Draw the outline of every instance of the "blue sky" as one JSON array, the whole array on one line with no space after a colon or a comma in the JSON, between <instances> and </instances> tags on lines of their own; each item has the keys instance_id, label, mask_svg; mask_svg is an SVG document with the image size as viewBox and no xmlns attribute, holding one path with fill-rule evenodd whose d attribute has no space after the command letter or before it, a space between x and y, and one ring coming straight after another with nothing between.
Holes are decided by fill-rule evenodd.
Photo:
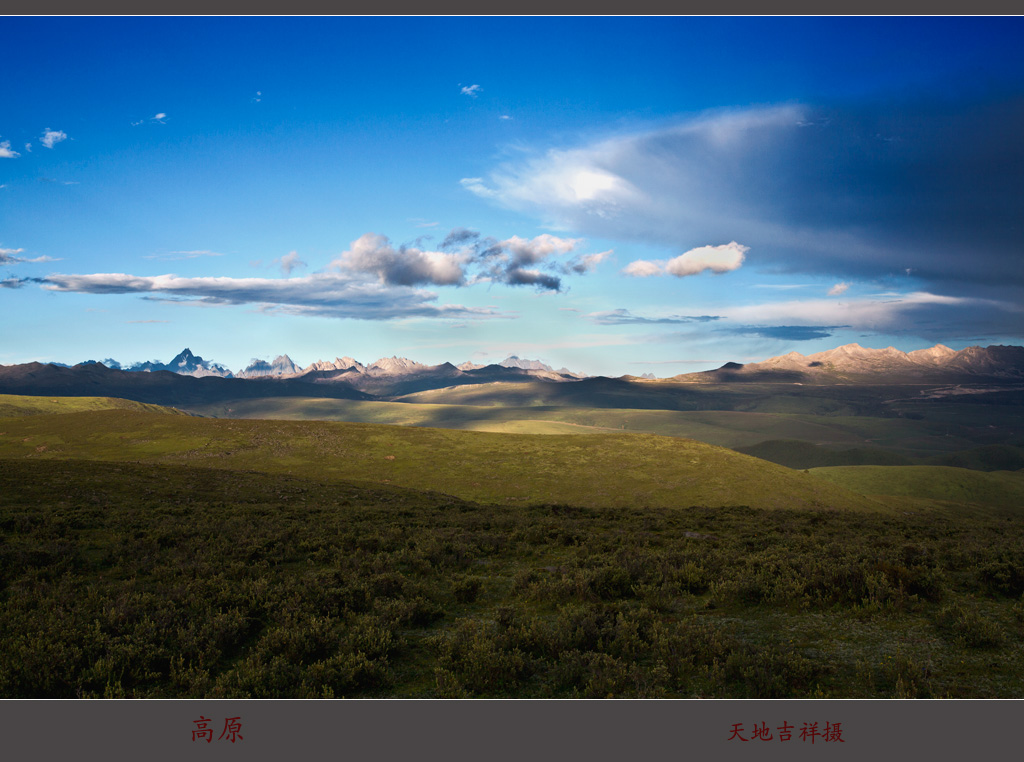
<instances>
[{"instance_id":1,"label":"blue sky","mask_svg":"<svg viewBox=\"0 0 1024 762\"><path fill-rule=\"evenodd\" d=\"M1024 338L1024 60L1018 18L3 18L0 39L8 63L0 109L0 362L169 359L184 347L233 369L286 352L300 365L347 354L364 362L399 354L424 363L500 360L512 353L593 374L653 373L660 377L797 351L807 354L850 342L903 349L1017 343Z\"/></svg>"}]
</instances>

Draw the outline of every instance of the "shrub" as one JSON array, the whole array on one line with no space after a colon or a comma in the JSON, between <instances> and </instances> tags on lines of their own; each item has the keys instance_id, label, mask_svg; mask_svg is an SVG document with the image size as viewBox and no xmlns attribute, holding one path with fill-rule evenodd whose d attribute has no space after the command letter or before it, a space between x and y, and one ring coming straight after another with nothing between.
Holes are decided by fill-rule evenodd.
<instances>
[{"instance_id":1,"label":"shrub","mask_svg":"<svg viewBox=\"0 0 1024 762\"><path fill-rule=\"evenodd\" d=\"M1005 640L1005 633L999 624L979 613L976 605L963 606L959 601L942 608L936 616L936 624L942 632L952 637L958 645L974 648L993 648L1001 646Z\"/></svg>"}]
</instances>

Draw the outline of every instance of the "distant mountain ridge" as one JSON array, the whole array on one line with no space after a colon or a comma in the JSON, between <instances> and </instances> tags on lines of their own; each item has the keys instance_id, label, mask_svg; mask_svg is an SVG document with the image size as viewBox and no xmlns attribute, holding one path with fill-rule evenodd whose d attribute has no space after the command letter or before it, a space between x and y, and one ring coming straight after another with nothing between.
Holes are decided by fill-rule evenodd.
<instances>
[{"instance_id":1,"label":"distant mountain ridge","mask_svg":"<svg viewBox=\"0 0 1024 762\"><path fill-rule=\"evenodd\" d=\"M782 381L819 383L868 382L877 381L913 383L961 383L979 380L996 381L1024 380L1024 347L996 345L987 347L973 346L957 351L941 344L925 349L903 352L892 347L873 349L853 343L805 356L795 352L744 365L729 363L715 370L676 376L672 380L695 382L734 381Z\"/></svg>"},{"instance_id":2,"label":"distant mountain ridge","mask_svg":"<svg viewBox=\"0 0 1024 762\"><path fill-rule=\"evenodd\" d=\"M1024 385L1024 346L970 347L957 351L943 345L904 353L891 347L878 350L850 344L805 356L796 352L749 364L727 363L718 369L661 379L626 376L618 378L588 377L512 355L498 364L448 363L430 366L402 357L381 358L366 366L350 357L321 360L303 368L283 354L271 361L255 360L237 375L218 364L204 360L186 348L168 363L150 362L119 368L115 361L81 363L75 367L35 363L0 367L0 393L43 395L110 396L160 404L220 399L286 396L390 400L417 393L470 385L542 382L555 385L551 392L557 400L590 399L593 394L617 394L621 406L650 407L644 395L656 391L673 396L673 384L720 384L743 383L792 384L865 384ZM672 407L670 400L657 402Z\"/></svg>"},{"instance_id":3,"label":"distant mountain ridge","mask_svg":"<svg viewBox=\"0 0 1024 762\"><path fill-rule=\"evenodd\" d=\"M95 361L86 361L83 365L96 364L102 364L108 368L132 372L145 372L168 371L183 375L198 377L214 376L228 378L232 378L234 374L223 365L205 360L201 357L194 355L189 348L185 349L166 364L160 363L158 360L134 363L128 366L123 366L115 360L108 358L99 363ZM71 367L60 363L54 363L63 367Z\"/></svg>"},{"instance_id":4,"label":"distant mountain ridge","mask_svg":"<svg viewBox=\"0 0 1024 762\"><path fill-rule=\"evenodd\" d=\"M164 370L194 377L214 376L245 379L298 377L315 372L351 371L356 374L379 378L398 377L440 372L446 374L453 370L462 371L479 370L490 366L466 362L456 366L446 363L430 366L402 357L380 358L367 366L348 356L329 361L319 360L305 367L298 365L287 354L279 355L271 363L255 357L248 366L234 374L223 365L203 360L187 348L166 364L157 361L139 362L125 366L115 360L109 358L100 362L89 360L81 365L102 364L111 369L133 372L152 372ZM527 360L511 354L497 366L528 371L534 375L551 380L566 380L565 377L580 379L588 376L563 368L556 370L539 360ZM62 367L72 367L63 363L52 363Z\"/></svg>"},{"instance_id":5,"label":"distant mountain ridge","mask_svg":"<svg viewBox=\"0 0 1024 762\"><path fill-rule=\"evenodd\" d=\"M588 377L583 374L553 371L546 364L512 356L503 363L483 366L464 364L465 369L446 363L430 366L402 357L380 358L367 366L348 356L331 361L319 360L304 368L298 365L287 354L279 355L271 363L257 358L236 374L221 365L203 360L186 348L167 364L154 361L123 366L110 358L103 362L87 361L73 367L59 363L0 366L0 393L71 395L86 396L98 394L161 404L173 404L227 398L233 395L239 398L286 396L299 396L362 399L387 398L448 387L497 382L547 381L560 383L577 382ZM185 381L226 382L222 384L196 386Z\"/></svg>"}]
</instances>

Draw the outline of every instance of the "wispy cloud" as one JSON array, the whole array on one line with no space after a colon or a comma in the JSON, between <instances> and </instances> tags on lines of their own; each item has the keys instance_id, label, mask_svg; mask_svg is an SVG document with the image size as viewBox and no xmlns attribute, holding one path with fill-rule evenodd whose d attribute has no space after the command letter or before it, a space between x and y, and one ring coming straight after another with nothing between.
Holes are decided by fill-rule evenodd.
<instances>
[{"instance_id":1,"label":"wispy cloud","mask_svg":"<svg viewBox=\"0 0 1024 762\"><path fill-rule=\"evenodd\" d=\"M187 251L172 251L170 252L146 255L142 258L164 261L174 261L198 258L201 257L216 257L223 256L223 253L207 250L189 250Z\"/></svg>"},{"instance_id":2,"label":"wispy cloud","mask_svg":"<svg viewBox=\"0 0 1024 762\"><path fill-rule=\"evenodd\" d=\"M792 326L781 325L777 326L739 326L723 329L729 333L747 336L753 336L790 341L805 341L828 338L834 335L835 330L851 327L849 326Z\"/></svg>"},{"instance_id":3,"label":"wispy cloud","mask_svg":"<svg viewBox=\"0 0 1024 762\"><path fill-rule=\"evenodd\" d=\"M629 310L620 308L608 311L591 313L586 317L592 322L602 325L664 324L704 323L719 320L720 316L711 316L707 315L697 316L673 315L658 317L648 317L631 314Z\"/></svg>"},{"instance_id":4,"label":"wispy cloud","mask_svg":"<svg viewBox=\"0 0 1024 762\"><path fill-rule=\"evenodd\" d=\"M840 300L828 298L797 300L720 308L720 314L733 323L761 330L764 326L801 327L822 330L827 328L846 327L863 332L918 336L927 339L949 340L955 338L985 334L996 336L1024 336L1024 307L1017 303L969 297L958 297L920 291L908 293L887 294Z\"/></svg>"},{"instance_id":5,"label":"wispy cloud","mask_svg":"<svg viewBox=\"0 0 1024 762\"><path fill-rule=\"evenodd\" d=\"M279 265L281 270L284 275L289 276L296 268L304 268L308 266L306 262L302 261L299 257L297 251L293 251L276 260L275 258L274 263Z\"/></svg>"},{"instance_id":6,"label":"wispy cloud","mask_svg":"<svg viewBox=\"0 0 1024 762\"><path fill-rule=\"evenodd\" d=\"M68 139L67 134L61 130L52 130L46 127L39 141L44 147L51 149L58 143L62 142Z\"/></svg>"},{"instance_id":7,"label":"wispy cloud","mask_svg":"<svg viewBox=\"0 0 1024 762\"><path fill-rule=\"evenodd\" d=\"M33 258L25 258L14 256L22 252L23 248L12 249L6 248L0 248L0 264L37 263L60 261L60 259L47 256L41 256Z\"/></svg>"},{"instance_id":8,"label":"wispy cloud","mask_svg":"<svg viewBox=\"0 0 1024 762\"><path fill-rule=\"evenodd\" d=\"M141 119L131 122L131 126L138 126L148 123L146 122L161 124L165 124L168 117L168 114L164 112L159 112L147 119Z\"/></svg>"},{"instance_id":9,"label":"wispy cloud","mask_svg":"<svg viewBox=\"0 0 1024 762\"><path fill-rule=\"evenodd\" d=\"M566 264L566 271L578 274L583 274L593 271L599 264L607 259L613 254L613 250L606 250L606 251L590 254L576 256Z\"/></svg>"},{"instance_id":10,"label":"wispy cloud","mask_svg":"<svg viewBox=\"0 0 1024 762\"><path fill-rule=\"evenodd\" d=\"M9 140L0 141L0 158L16 158L20 157L20 153L11 149L11 144Z\"/></svg>"},{"instance_id":11,"label":"wispy cloud","mask_svg":"<svg viewBox=\"0 0 1024 762\"><path fill-rule=\"evenodd\" d=\"M972 98L952 94L942 99L816 105L800 104L707 113L665 129L647 130L549 151L499 165L484 177L463 178L462 185L471 192L504 207L534 215L545 224L587 235L691 250L710 241L740 240L758 252L758 264L775 270L861 279L889 279L910 270L921 283L942 285L940 290L969 295L994 286L1024 291L1024 271L1018 261L1024 246L1024 227L1019 222L1024 196L1020 166L1024 165L1024 100L1018 91ZM631 265L631 275L654 275L657 263ZM876 139L899 133L899 142Z\"/></svg>"},{"instance_id":12,"label":"wispy cloud","mask_svg":"<svg viewBox=\"0 0 1024 762\"><path fill-rule=\"evenodd\" d=\"M838 296L844 294L849 288L849 284L845 282L841 282L836 284L829 289L828 294L830 296Z\"/></svg>"},{"instance_id":13,"label":"wispy cloud","mask_svg":"<svg viewBox=\"0 0 1024 762\"><path fill-rule=\"evenodd\" d=\"M460 92L464 95L474 98L476 98L482 90L481 86L477 84L473 84L466 86L461 86Z\"/></svg>"},{"instance_id":14,"label":"wispy cloud","mask_svg":"<svg viewBox=\"0 0 1024 762\"><path fill-rule=\"evenodd\" d=\"M46 282L45 279L26 277L21 278L11 277L0 281L0 287L11 289L15 289L20 288L27 284L32 283L42 284Z\"/></svg>"},{"instance_id":15,"label":"wispy cloud","mask_svg":"<svg viewBox=\"0 0 1024 762\"><path fill-rule=\"evenodd\" d=\"M393 287L357 280L338 274L321 273L302 277L281 279L213 277L185 278L174 275L140 276L121 273L53 274L38 280L49 291L100 294L136 294L150 299L182 302L210 306L254 304L267 313L372 320L389 320L407 318L486 318L503 316L492 309L466 307L459 305L436 305L437 295L420 289Z\"/></svg>"}]
</instances>

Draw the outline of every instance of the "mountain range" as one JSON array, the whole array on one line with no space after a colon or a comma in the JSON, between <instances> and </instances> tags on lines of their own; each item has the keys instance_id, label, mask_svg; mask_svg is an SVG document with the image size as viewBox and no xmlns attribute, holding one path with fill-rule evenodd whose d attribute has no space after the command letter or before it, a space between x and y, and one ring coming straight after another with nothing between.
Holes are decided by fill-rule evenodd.
<instances>
[{"instance_id":1,"label":"mountain range","mask_svg":"<svg viewBox=\"0 0 1024 762\"><path fill-rule=\"evenodd\" d=\"M166 364L156 360L125 365L110 358L101 361L86 360L83 365L102 364L108 368L130 372L145 372L168 371L187 376L252 379L257 378L291 378L314 372L353 371L352 380L361 375L376 378L445 373L447 369L453 367L460 371L480 370L489 366L468 361L452 367L449 363L430 367L403 357L381 358L367 366L348 356L329 361L319 360L305 367L299 366L286 354L278 356L271 362L255 358L245 369L232 373L225 365L205 360L186 348ZM497 366L535 372L537 377L553 380L579 379L587 376L564 368L557 370L538 360L526 360L511 354ZM72 367L63 363L52 363L62 367Z\"/></svg>"},{"instance_id":2,"label":"mountain range","mask_svg":"<svg viewBox=\"0 0 1024 762\"><path fill-rule=\"evenodd\" d=\"M400 357L382 358L366 366L350 357L318 361L302 369L285 354L270 362L257 360L236 374L185 349L168 363L142 363L122 368L115 361L87 362L71 367L55 363L0 366L0 393L31 395L78 396L109 396L168 405L268 397L299 397L368 400L394 399L408 395L447 388L495 383L516 384L539 383L549 391L540 395L559 404L643 408L674 406L669 398L679 393L680 385L753 383L826 385L961 384L1011 386L1024 384L1024 346L970 347L957 351L941 345L906 353L893 348L873 349L851 344L806 356L795 352L747 365L728 363L718 369L661 379L627 376L617 378L591 377L512 356L501 363L482 366L474 363L426 365Z\"/></svg>"}]
</instances>

